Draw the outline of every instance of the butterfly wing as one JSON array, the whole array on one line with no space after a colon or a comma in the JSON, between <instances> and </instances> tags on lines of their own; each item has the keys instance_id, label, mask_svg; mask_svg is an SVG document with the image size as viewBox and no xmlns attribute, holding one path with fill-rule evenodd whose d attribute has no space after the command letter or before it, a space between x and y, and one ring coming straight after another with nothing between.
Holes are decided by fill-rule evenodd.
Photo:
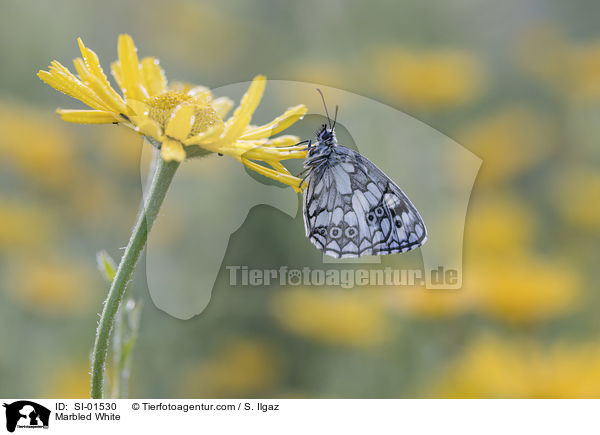
<instances>
[{"instance_id":1,"label":"butterfly wing","mask_svg":"<svg viewBox=\"0 0 600 435\"><path fill-rule=\"evenodd\" d=\"M405 252L416 248L424 244L427 238L427 232L423 221L415 207L397 185L370 161L353 150L340 146L336 146L331 156L319 166L312 169L308 179L308 186L304 193L304 218L306 235L315 246L328 255L338 258L348 258L366 255L384 255Z\"/></svg>"}]
</instances>

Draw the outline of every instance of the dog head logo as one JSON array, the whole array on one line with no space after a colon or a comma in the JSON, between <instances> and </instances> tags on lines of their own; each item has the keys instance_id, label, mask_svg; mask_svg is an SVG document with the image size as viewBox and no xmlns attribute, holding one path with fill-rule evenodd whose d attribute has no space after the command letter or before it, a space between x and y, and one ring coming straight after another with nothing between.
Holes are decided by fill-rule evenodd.
<instances>
[{"instance_id":1,"label":"dog head logo","mask_svg":"<svg viewBox=\"0 0 600 435\"><path fill-rule=\"evenodd\" d=\"M3 405L6 409L6 427L9 432L14 432L16 427L23 428L48 428L50 415L51 411L45 407L34 402L23 400Z\"/></svg>"}]
</instances>

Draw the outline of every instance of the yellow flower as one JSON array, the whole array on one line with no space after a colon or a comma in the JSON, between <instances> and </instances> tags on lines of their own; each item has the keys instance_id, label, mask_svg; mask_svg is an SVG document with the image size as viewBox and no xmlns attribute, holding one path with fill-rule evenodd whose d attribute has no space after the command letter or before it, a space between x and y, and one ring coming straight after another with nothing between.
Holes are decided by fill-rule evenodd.
<instances>
[{"instance_id":1,"label":"yellow flower","mask_svg":"<svg viewBox=\"0 0 600 435\"><path fill-rule=\"evenodd\" d=\"M17 257L11 265L8 283L6 290L16 302L38 314L49 316L61 316L76 315L80 313L85 313L90 303L94 301L94 287L90 285L91 275L88 270L71 259L49 259L33 258L27 257Z\"/></svg>"},{"instance_id":2,"label":"yellow flower","mask_svg":"<svg viewBox=\"0 0 600 435\"><path fill-rule=\"evenodd\" d=\"M584 45L574 46L570 53L571 69L573 80L573 95L578 98L596 100L600 97L600 41L594 41Z\"/></svg>"},{"instance_id":3,"label":"yellow flower","mask_svg":"<svg viewBox=\"0 0 600 435\"><path fill-rule=\"evenodd\" d=\"M549 23L545 22L532 28L524 33L518 42L517 59L520 65L535 79L563 96L579 102L596 102L600 97L600 39L583 42L571 41L555 23Z\"/></svg>"},{"instance_id":4,"label":"yellow flower","mask_svg":"<svg viewBox=\"0 0 600 435\"><path fill-rule=\"evenodd\" d=\"M147 138L149 142L161 149L161 156L166 161L181 161L188 158L214 153L227 154L260 174L289 185L299 191L300 179L291 175L281 162L281 160L306 157L305 147L297 144L299 140L294 136L287 135L270 139L273 135L285 129L302 117L306 112L306 106L300 105L290 108L283 114L266 124L257 127L250 124L252 116L262 97L266 82L265 76L256 76L231 118L224 119L233 106L233 102L225 97L215 98L206 87L177 84L169 86L157 59L150 56L138 61L137 50L130 35L120 35L118 43L118 60L111 65L112 73L122 92L122 96L111 86L100 65L97 55L78 40L82 56L73 61L78 77L57 61L52 62L48 71L39 71L38 76L50 86L87 104L92 110L57 110L63 120L78 123L118 123L133 129ZM255 161L266 162L271 168L260 164Z\"/></svg>"},{"instance_id":5,"label":"yellow flower","mask_svg":"<svg viewBox=\"0 0 600 435\"><path fill-rule=\"evenodd\" d=\"M55 222L49 216L48 210L42 207L37 207L19 202L0 197L0 253L14 253L14 249L21 248L32 249L30 248L42 245L50 239L50 235L55 231Z\"/></svg>"},{"instance_id":6,"label":"yellow flower","mask_svg":"<svg viewBox=\"0 0 600 435\"><path fill-rule=\"evenodd\" d=\"M54 118L48 118L46 114L18 102L7 100L0 100L0 154L2 154L2 166L18 170L29 181L33 181L37 186L45 189L62 191L66 187L74 184L72 169L77 167L78 159L77 151L72 133Z\"/></svg>"},{"instance_id":7,"label":"yellow flower","mask_svg":"<svg viewBox=\"0 0 600 435\"><path fill-rule=\"evenodd\" d=\"M273 314L283 327L293 333L321 342L338 344L359 347L372 346L380 343L388 337L388 333L391 329L388 324L386 314L382 308L381 301L374 295L364 292L345 292L301 288L278 292L273 302Z\"/></svg>"},{"instance_id":8,"label":"yellow flower","mask_svg":"<svg viewBox=\"0 0 600 435\"><path fill-rule=\"evenodd\" d=\"M477 257L496 258L500 255L512 256L516 245L524 249L531 245L538 226L538 219L532 207L527 203L508 193L498 193L492 195L472 197L469 212L468 225L465 231L465 255L473 254Z\"/></svg>"},{"instance_id":9,"label":"yellow flower","mask_svg":"<svg viewBox=\"0 0 600 435\"><path fill-rule=\"evenodd\" d=\"M600 392L600 348L595 344L576 345L564 343L560 343L548 349L541 348L538 344L524 340L506 340L491 336L481 336L470 345L463 357L453 365L443 378L433 395L437 397L468 398L584 398L597 397Z\"/></svg>"},{"instance_id":10,"label":"yellow flower","mask_svg":"<svg viewBox=\"0 0 600 435\"><path fill-rule=\"evenodd\" d=\"M273 388L279 380L281 375L281 364L280 359L274 349L265 342L251 339L233 339L225 344L218 354L207 361L183 371L181 378L180 394L187 397L209 396L226 397L239 397L260 394Z\"/></svg>"},{"instance_id":11,"label":"yellow flower","mask_svg":"<svg viewBox=\"0 0 600 435\"><path fill-rule=\"evenodd\" d=\"M484 77L482 65L477 58L468 52L454 51L449 50L418 53L396 48L378 50L375 54L375 72L384 93L389 94L405 103L415 107L422 108L456 107L467 104L475 99L481 94L484 82Z\"/></svg>"},{"instance_id":12,"label":"yellow flower","mask_svg":"<svg viewBox=\"0 0 600 435\"><path fill-rule=\"evenodd\" d=\"M497 255L473 260L465 259L463 288L458 291L417 289L393 289L386 296L387 306L412 317L439 318L458 316L470 313L476 313L516 325L529 325L541 322L570 313L581 300L581 285L579 277L575 270L566 263L555 260L544 260L523 255L508 259Z\"/></svg>"},{"instance_id":13,"label":"yellow flower","mask_svg":"<svg viewBox=\"0 0 600 435\"><path fill-rule=\"evenodd\" d=\"M406 289L399 288L391 290L385 294L385 299L389 307L399 312L412 317L435 318L442 318L451 317L463 314L472 309L472 295L465 293L462 289L458 290L433 290L422 288Z\"/></svg>"},{"instance_id":14,"label":"yellow flower","mask_svg":"<svg viewBox=\"0 0 600 435\"><path fill-rule=\"evenodd\" d=\"M484 160L477 181L488 185L507 180L522 173L538 164L551 153L556 142L554 128L548 119L541 114L521 105L517 105L505 108L466 127L458 136L458 142L469 149Z\"/></svg>"},{"instance_id":15,"label":"yellow flower","mask_svg":"<svg viewBox=\"0 0 600 435\"><path fill-rule=\"evenodd\" d=\"M465 260L465 283L461 292L474 298L474 306L477 310L511 323L531 324L571 312L580 300L581 286L579 275L569 264L564 261L542 259L524 255L514 256L507 258L498 257L485 261L477 260L473 261Z\"/></svg>"},{"instance_id":16,"label":"yellow flower","mask_svg":"<svg viewBox=\"0 0 600 435\"><path fill-rule=\"evenodd\" d=\"M55 362L52 366L52 372L46 373L40 381L42 388L41 396L50 398L73 399L82 399L89 398L89 386L90 382L88 361L83 361L74 362L63 362L59 364Z\"/></svg>"},{"instance_id":17,"label":"yellow flower","mask_svg":"<svg viewBox=\"0 0 600 435\"><path fill-rule=\"evenodd\" d=\"M561 198L554 202L557 208L562 217L575 227L597 235L600 231L600 209L596 203L591 198L600 198L600 175L597 171L587 168L582 165L571 168L559 176L555 190L555 198Z\"/></svg>"}]
</instances>

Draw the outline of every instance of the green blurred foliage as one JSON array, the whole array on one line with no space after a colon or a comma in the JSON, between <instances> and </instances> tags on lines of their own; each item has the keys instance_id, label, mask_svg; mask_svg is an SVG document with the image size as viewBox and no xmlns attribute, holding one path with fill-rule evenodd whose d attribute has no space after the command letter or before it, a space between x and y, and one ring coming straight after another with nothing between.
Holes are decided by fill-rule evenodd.
<instances>
[{"instance_id":1,"label":"green blurred foliage","mask_svg":"<svg viewBox=\"0 0 600 435\"><path fill-rule=\"evenodd\" d=\"M412 1L253 2L65 1L46 2L1 0L0 7L0 239L0 397L85 397L88 393L88 356L107 283L96 270L96 252L104 249L117 260L129 234L141 195L139 162L142 140L133 132L113 126L65 125L53 112L56 107L79 107L41 82L34 74L55 58L65 63L76 56L78 35L97 52L105 68L116 56L117 35L124 32L133 35L140 52L159 57L170 78L215 87L248 79L261 72L271 79L308 81L341 88L377 99L408 113L448 135L483 159L467 218L464 254L464 288L458 291L430 291L420 288L249 288L228 286L228 271L222 269L206 312L188 321L176 320L155 308L148 295L142 261L130 292L144 303L131 383L131 397L600 397L600 360L597 270L600 236L600 32L597 25L600 4L590 1L424 2ZM321 259L304 240L301 218L291 219L268 207L256 207L232 238L227 256L232 264L284 264L294 258L286 249L290 240L307 254L306 265ZM260 242L262 250L248 263L248 248ZM418 263L418 254L409 254L408 264Z\"/></svg>"}]
</instances>

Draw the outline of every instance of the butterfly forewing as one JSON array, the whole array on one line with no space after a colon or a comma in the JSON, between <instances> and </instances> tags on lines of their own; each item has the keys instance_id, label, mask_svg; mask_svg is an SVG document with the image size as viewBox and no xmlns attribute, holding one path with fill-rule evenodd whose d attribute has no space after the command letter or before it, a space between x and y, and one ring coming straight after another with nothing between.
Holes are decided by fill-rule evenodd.
<instances>
[{"instance_id":1,"label":"butterfly forewing","mask_svg":"<svg viewBox=\"0 0 600 435\"><path fill-rule=\"evenodd\" d=\"M312 168L307 178L308 186L304 192L304 216L306 235L314 245L328 255L338 258L358 257L364 255L382 255L406 252L424 244L427 238L426 228L417 210L397 185L370 161L355 151L338 145L331 148L331 154L318 165Z\"/></svg>"}]
</instances>

